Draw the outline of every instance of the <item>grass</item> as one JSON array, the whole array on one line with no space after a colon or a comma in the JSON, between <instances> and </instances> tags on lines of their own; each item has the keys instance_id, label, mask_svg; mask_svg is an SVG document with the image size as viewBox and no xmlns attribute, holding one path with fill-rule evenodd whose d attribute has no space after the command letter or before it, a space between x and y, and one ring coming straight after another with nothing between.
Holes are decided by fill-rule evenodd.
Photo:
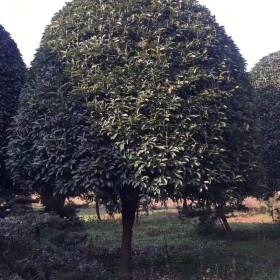
<instances>
[{"instance_id":1,"label":"grass","mask_svg":"<svg viewBox=\"0 0 280 280\"><path fill-rule=\"evenodd\" d=\"M280 280L280 223L272 223L269 215L265 214L250 215L246 213L236 213L229 221L233 231L232 237L228 238L218 226L203 236L198 234L196 228L198 223L196 219L183 219L178 216L177 209L162 210L158 209L147 215L141 212L138 223L134 224L133 248L134 279L141 280L266 280ZM58 245L71 234L73 240L80 240L85 234L90 238L84 245L80 246L80 250L87 252L90 260L98 260L103 266L102 280L121 280L118 274L122 227L120 216L116 214L114 219L106 214L103 208L101 215L103 220L98 221L92 206L80 210L79 215L85 222L85 227L76 227L69 231L55 232L51 229L46 229L41 236L46 245ZM51 279L56 280L65 279L73 280L71 272L58 270L58 274L54 273ZM6 266L2 267L0 262L0 279L9 279L8 277L2 278L2 272L7 270Z\"/></svg>"},{"instance_id":2,"label":"grass","mask_svg":"<svg viewBox=\"0 0 280 280\"><path fill-rule=\"evenodd\" d=\"M141 215L138 223L134 225L133 248L133 256L135 275L135 279L217 279L234 279L243 280L247 279L266 280L280 279L280 224L263 223L270 219L265 215L254 216L254 222L244 222L241 215L237 216L242 220L238 222L231 219L231 225L234 232L232 240L221 234L219 227L213 235L205 236L198 236L195 230L196 221L192 219L180 220L175 210L165 211L154 211L150 216ZM102 259L107 270L103 279L117 279L121 233L121 223L120 219L98 221L92 219L88 216L82 215L87 222L86 232L91 236L96 245L96 251L105 252Z\"/></svg>"}]
</instances>

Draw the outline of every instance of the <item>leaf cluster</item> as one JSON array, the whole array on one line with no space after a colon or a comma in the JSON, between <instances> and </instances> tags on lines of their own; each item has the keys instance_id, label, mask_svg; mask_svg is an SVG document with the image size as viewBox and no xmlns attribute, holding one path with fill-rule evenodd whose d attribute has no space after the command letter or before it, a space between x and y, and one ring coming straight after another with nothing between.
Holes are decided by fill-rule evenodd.
<instances>
[{"instance_id":1,"label":"leaf cluster","mask_svg":"<svg viewBox=\"0 0 280 280\"><path fill-rule=\"evenodd\" d=\"M124 189L126 193L134 190L153 196L178 198L185 189L194 196L207 187L218 185L227 188L239 181L245 180L249 164L250 120L251 113L249 101L250 90L245 69L245 63L233 41L217 23L208 10L193 0L176 1L166 0L108 1L74 0L57 13L46 30L31 70L34 74L28 83L15 124L9 151L11 158L9 165L16 179L35 184L42 182L53 185L60 191L90 190L114 197L118 196Z\"/></svg>"}]
</instances>

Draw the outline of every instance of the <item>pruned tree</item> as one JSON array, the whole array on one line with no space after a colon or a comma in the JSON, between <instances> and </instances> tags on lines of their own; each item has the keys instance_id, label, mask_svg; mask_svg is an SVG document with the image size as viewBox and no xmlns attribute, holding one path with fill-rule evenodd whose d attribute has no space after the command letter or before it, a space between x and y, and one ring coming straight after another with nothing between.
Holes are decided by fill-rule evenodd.
<instances>
[{"instance_id":1,"label":"pruned tree","mask_svg":"<svg viewBox=\"0 0 280 280\"><path fill-rule=\"evenodd\" d=\"M13 193L11 181L4 163L6 156L5 148L7 144L7 130L9 127L17 108L19 95L25 79L26 68L16 44L9 34L1 24L0 26L0 202L9 197Z\"/></svg>"},{"instance_id":2,"label":"pruned tree","mask_svg":"<svg viewBox=\"0 0 280 280\"><path fill-rule=\"evenodd\" d=\"M78 163L87 156L87 143L90 141L84 141L84 138L92 139L90 116L89 111L83 101L83 97L72 92L72 87L67 76L63 73L63 69L60 62L50 51L42 47L38 51L28 75L26 85L22 91L20 102L20 107L10 129L8 149L9 159L5 162L13 175L14 183L20 186L27 193L37 192L41 195L41 200L47 211L52 211L59 212L63 206L66 197L78 195L83 191L72 180L72 173ZM78 149L77 146L84 146L84 149Z\"/></svg>"},{"instance_id":3,"label":"pruned tree","mask_svg":"<svg viewBox=\"0 0 280 280\"><path fill-rule=\"evenodd\" d=\"M107 1L75 0L66 5L54 18L46 30L32 67L34 75L30 77L13 130L15 134L11 139L9 150L10 158L9 165L16 179L25 181L44 182L60 193L91 191L113 203L120 201L123 226L121 257L121 270L123 275L129 274L131 267L131 245L133 225L140 195L148 195L157 199L178 198L186 191L191 195L195 195L214 183L232 182L238 179L240 167L237 163L243 150L239 150L247 126L243 114L243 108L238 102L250 94L244 61L234 43L217 23L208 10L193 0L175 1L153 1L149 0ZM237 142L230 149L226 138ZM50 151L49 143L56 143ZM66 122L65 127L60 124L62 120ZM24 169L26 158L29 165Z\"/></svg>"},{"instance_id":4,"label":"pruned tree","mask_svg":"<svg viewBox=\"0 0 280 280\"><path fill-rule=\"evenodd\" d=\"M280 52L278 51L262 58L253 68L250 73L251 78L255 91L254 99L257 110L257 118L256 118L259 136L258 138L260 162L262 166L263 184L267 186L266 196L274 196L275 193L280 190L280 145L279 137L280 133L279 119L280 117L280 72Z\"/></svg>"}]
</instances>

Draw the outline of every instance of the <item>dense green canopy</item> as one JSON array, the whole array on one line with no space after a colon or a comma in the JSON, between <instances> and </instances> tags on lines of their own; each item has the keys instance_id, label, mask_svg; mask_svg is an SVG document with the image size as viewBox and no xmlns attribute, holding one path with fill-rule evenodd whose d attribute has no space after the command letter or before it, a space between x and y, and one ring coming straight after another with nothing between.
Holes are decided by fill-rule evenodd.
<instances>
[{"instance_id":1,"label":"dense green canopy","mask_svg":"<svg viewBox=\"0 0 280 280\"><path fill-rule=\"evenodd\" d=\"M4 162L6 155L5 148L7 144L7 131L14 115L16 112L18 102L18 98L25 79L26 68L16 44L9 34L1 24L0 27L0 199L7 196L11 190L11 184Z\"/></svg>"},{"instance_id":2,"label":"dense green canopy","mask_svg":"<svg viewBox=\"0 0 280 280\"><path fill-rule=\"evenodd\" d=\"M144 0L112 1L74 0L57 13L45 32L31 69L30 76L21 101L21 106L14 124L9 146L10 159L8 163L15 180L25 186L44 187L69 195L77 192L92 191L113 200L121 198L124 228L122 252L122 261L124 270L128 269L132 227L139 194L146 194L156 197L179 197L187 190L189 196L194 196L208 187L219 186L225 191L237 182L245 179L249 167L250 157L248 146L252 140L250 135L250 90L243 59L233 41L225 33L224 28L218 25L207 9L193 0Z\"/></svg>"},{"instance_id":3,"label":"dense green canopy","mask_svg":"<svg viewBox=\"0 0 280 280\"><path fill-rule=\"evenodd\" d=\"M280 124L279 126L280 115L280 52L278 51L262 58L254 67L251 71L250 75L255 89L255 101L257 109L258 120L258 128L260 135L260 154L261 160L265 173L265 180L272 191L279 190L280 178Z\"/></svg>"},{"instance_id":4,"label":"dense green canopy","mask_svg":"<svg viewBox=\"0 0 280 280\"><path fill-rule=\"evenodd\" d=\"M211 183L232 182L241 177L248 162L244 141L249 135L248 116L244 115L249 94L244 62L236 46L206 9L193 1L113 1L76 0L68 4L53 19L51 25L47 27L32 67L32 73L17 120L26 124L35 133L28 133L29 140L20 148L30 156L28 171L39 180L48 181L52 176L56 188L67 193L65 178L71 178L76 186L98 190L121 188L129 186L154 195L170 192L176 195L178 189L185 185L196 186L199 190ZM61 140L63 150L50 152L49 142L57 144ZM13 140L15 146L26 140L18 130ZM22 164L14 163L12 168L19 168L17 174L22 172ZM72 128L76 122L84 127L80 130ZM75 152L66 150L69 143ZM80 158L72 164L77 152ZM50 168L54 161L53 171L42 171ZM77 113L83 120L72 115ZM64 119L67 123L62 125Z\"/></svg>"}]
</instances>

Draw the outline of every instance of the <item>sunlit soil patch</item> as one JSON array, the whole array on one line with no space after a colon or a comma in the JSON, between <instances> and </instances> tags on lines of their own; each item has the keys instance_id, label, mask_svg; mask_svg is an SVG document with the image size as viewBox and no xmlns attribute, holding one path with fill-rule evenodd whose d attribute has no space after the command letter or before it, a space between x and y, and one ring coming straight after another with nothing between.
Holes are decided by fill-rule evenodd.
<instances>
[{"instance_id":1,"label":"sunlit soil patch","mask_svg":"<svg viewBox=\"0 0 280 280\"><path fill-rule=\"evenodd\" d=\"M236 212L235 211L234 216L228 218L228 221L231 223L271 223L273 222L272 217L268 214L264 213L256 214L240 212Z\"/></svg>"}]
</instances>

